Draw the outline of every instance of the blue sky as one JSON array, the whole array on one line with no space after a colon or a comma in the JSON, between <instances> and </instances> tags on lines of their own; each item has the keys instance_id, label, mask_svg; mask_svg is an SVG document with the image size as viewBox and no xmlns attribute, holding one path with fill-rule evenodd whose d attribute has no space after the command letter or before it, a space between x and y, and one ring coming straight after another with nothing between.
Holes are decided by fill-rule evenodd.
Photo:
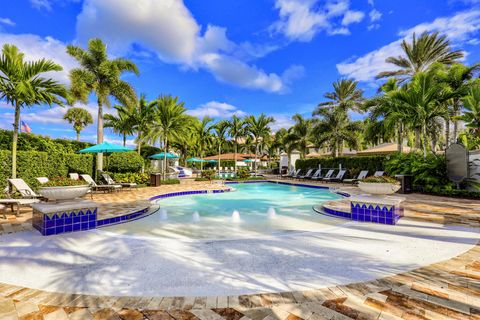
<instances>
[{"instance_id":1,"label":"blue sky","mask_svg":"<svg viewBox=\"0 0 480 320\"><path fill-rule=\"evenodd\" d=\"M84 46L89 37L100 37L107 42L110 56L125 56L136 62L141 72L140 76L128 75L123 78L133 84L139 93L146 93L150 100L161 94L174 94L185 102L190 114L201 117L207 115L217 118L248 114L268 113L276 119L274 129L291 125L291 116L296 112L309 116L317 103L323 100L323 94L331 89L331 83L341 77L358 79L367 96L373 95L379 83L373 77L380 71L391 69L384 61L386 57L400 54L399 44L402 39L411 37L413 32L438 31L448 35L454 46L465 50L466 58L464 62L470 64L480 60L480 0L448 0L444 1L410 0L397 1L379 0L287 0L235 1L203 0L0 0L0 44L14 43L31 59L46 57L64 65L65 71L53 76L60 81L68 83L68 71L77 65L65 52L65 46L72 43ZM73 138L75 132L61 119L66 108L39 106L24 110L22 119L29 124L34 133ZM10 128L13 116L13 108L0 101L0 128ZM83 131L83 140L95 141L95 124ZM107 140L119 142L119 138L106 128ZM80 105L95 114L96 107L93 99L88 105Z\"/></svg>"}]
</instances>

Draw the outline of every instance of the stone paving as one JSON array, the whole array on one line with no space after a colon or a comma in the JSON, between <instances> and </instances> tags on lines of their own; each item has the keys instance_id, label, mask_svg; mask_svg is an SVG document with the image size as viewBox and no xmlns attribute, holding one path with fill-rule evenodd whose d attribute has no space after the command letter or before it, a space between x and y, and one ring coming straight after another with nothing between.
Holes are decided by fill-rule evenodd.
<instances>
[{"instance_id":1,"label":"stone paving","mask_svg":"<svg viewBox=\"0 0 480 320\"><path fill-rule=\"evenodd\" d=\"M371 281L308 291L236 296L201 297L117 297L54 293L4 284L0 284L0 319L145 319L171 320L175 319L200 320L280 320L361 319L480 319L480 243L472 249L452 259L393 276ZM479 227L480 201L444 198L414 194L406 196L405 209L405 219L415 219L447 224L456 224ZM144 199L159 193L181 190L220 187L186 182L181 185L142 189L114 194L96 195L94 201L105 205L105 214L123 214L127 205L132 209L145 205ZM10 226L16 230L24 227L29 221L29 214L26 209L20 218L9 217L8 221L1 223L1 227ZM356 188L339 185L329 185L353 192Z\"/></svg>"}]
</instances>

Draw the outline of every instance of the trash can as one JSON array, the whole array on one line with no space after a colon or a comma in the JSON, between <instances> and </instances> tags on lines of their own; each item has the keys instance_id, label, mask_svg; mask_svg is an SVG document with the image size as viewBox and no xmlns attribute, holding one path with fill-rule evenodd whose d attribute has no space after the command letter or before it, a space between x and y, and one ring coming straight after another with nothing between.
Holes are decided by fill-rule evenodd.
<instances>
[{"instance_id":1,"label":"trash can","mask_svg":"<svg viewBox=\"0 0 480 320\"><path fill-rule=\"evenodd\" d=\"M159 173L151 173L150 176L150 186L152 186L156 187L161 185L161 174Z\"/></svg>"},{"instance_id":2,"label":"trash can","mask_svg":"<svg viewBox=\"0 0 480 320\"><path fill-rule=\"evenodd\" d=\"M412 188L413 180L413 176L411 175L395 175L395 178L401 183L401 187L398 192L398 193L405 194L411 193L413 192Z\"/></svg>"}]
</instances>

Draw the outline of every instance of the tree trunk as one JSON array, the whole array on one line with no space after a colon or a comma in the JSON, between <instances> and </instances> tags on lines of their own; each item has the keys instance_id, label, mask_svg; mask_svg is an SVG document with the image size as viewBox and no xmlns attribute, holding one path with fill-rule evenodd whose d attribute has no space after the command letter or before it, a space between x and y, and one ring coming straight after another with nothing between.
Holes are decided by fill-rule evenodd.
<instances>
[{"instance_id":1,"label":"tree trunk","mask_svg":"<svg viewBox=\"0 0 480 320\"><path fill-rule=\"evenodd\" d=\"M164 157L163 174L163 180L167 179L166 178L167 155L167 146L168 140L169 139L165 138L164 145Z\"/></svg>"},{"instance_id":2,"label":"tree trunk","mask_svg":"<svg viewBox=\"0 0 480 320\"><path fill-rule=\"evenodd\" d=\"M255 176L257 176L257 161L258 145L258 141L255 145L255 157L254 168Z\"/></svg>"},{"instance_id":3,"label":"tree trunk","mask_svg":"<svg viewBox=\"0 0 480 320\"><path fill-rule=\"evenodd\" d=\"M238 147L236 139L236 137L234 137L234 166L234 172L236 176L237 168L237 151Z\"/></svg>"},{"instance_id":4,"label":"tree trunk","mask_svg":"<svg viewBox=\"0 0 480 320\"><path fill-rule=\"evenodd\" d=\"M137 137L137 149L139 156L141 153L141 133L139 130Z\"/></svg>"},{"instance_id":5,"label":"tree trunk","mask_svg":"<svg viewBox=\"0 0 480 320\"><path fill-rule=\"evenodd\" d=\"M80 139L80 131L76 131L76 141L78 141L79 143Z\"/></svg>"},{"instance_id":6,"label":"tree trunk","mask_svg":"<svg viewBox=\"0 0 480 320\"><path fill-rule=\"evenodd\" d=\"M423 140L422 143L423 147L424 159L426 159L427 155L427 137L426 128L427 127L423 126L422 131Z\"/></svg>"},{"instance_id":7,"label":"tree trunk","mask_svg":"<svg viewBox=\"0 0 480 320\"><path fill-rule=\"evenodd\" d=\"M398 127L397 147L397 150L399 153L403 153L403 123L400 122L400 123Z\"/></svg>"},{"instance_id":8,"label":"tree trunk","mask_svg":"<svg viewBox=\"0 0 480 320\"><path fill-rule=\"evenodd\" d=\"M415 128L415 149L421 149L421 134L422 136L421 130L420 128Z\"/></svg>"},{"instance_id":9,"label":"tree trunk","mask_svg":"<svg viewBox=\"0 0 480 320\"><path fill-rule=\"evenodd\" d=\"M123 145L125 148L126 144L126 136L127 135L123 134Z\"/></svg>"},{"instance_id":10,"label":"tree trunk","mask_svg":"<svg viewBox=\"0 0 480 320\"><path fill-rule=\"evenodd\" d=\"M457 142L458 128L458 120L454 119L453 136L453 142L455 143ZM459 109L459 100L457 99L454 100L453 113L454 117L458 115Z\"/></svg>"},{"instance_id":11,"label":"tree trunk","mask_svg":"<svg viewBox=\"0 0 480 320\"><path fill-rule=\"evenodd\" d=\"M220 156L221 152L221 144L219 144L218 153L219 151L218 160L218 171L220 175L221 158Z\"/></svg>"},{"instance_id":12,"label":"tree trunk","mask_svg":"<svg viewBox=\"0 0 480 320\"><path fill-rule=\"evenodd\" d=\"M21 108L18 102L19 101L15 101L15 115L13 127L12 151L12 172L11 176L13 179L16 178L17 161L17 149L18 137L18 133L20 118L20 114Z\"/></svg>"},{"instance_id":13,"label":"tree trunk","mask_svg":"<svg viewBox=\"0 0 480 320\"><path fill-rule=\"evenodd\" d=\"M338 151L339 147L339 143L337 142L335 142L335 146L333 147L335 147L335 151L334 156L336 159L339 155L339 149Z\"/></svg>"},{"instance_id":14,"label":"tree trunk","mask_svg":"<svg viewBox=\"0 0 480 320\"><path fill-rule=\"evenodd\" d=\"M448 147L450 143L450 118L448 114L447 117L445 120L445 149L448 148Z\"/></svg>"},{"instance_id":15,"label":"tree trunk","mask_svg":"<svg viewBox=\"0 0 480 320\"><path fill-rule=\"evenodd\" d=\"M97 138L97 144L99 144L103 142L104 138L104 128L103 111L103 107L102 103L100 99L98 99L98 109ZM98 152L97 157L97 171L102 171L103 169L103 154Z\"/></svg>"}]
</instances>

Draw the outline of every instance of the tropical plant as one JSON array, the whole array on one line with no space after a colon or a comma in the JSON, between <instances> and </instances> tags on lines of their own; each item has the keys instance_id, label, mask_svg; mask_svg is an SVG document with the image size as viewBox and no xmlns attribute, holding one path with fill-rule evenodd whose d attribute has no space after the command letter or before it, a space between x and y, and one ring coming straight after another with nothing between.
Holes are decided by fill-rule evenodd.
<instances>
[{"instance_id":1,"label":"tropical plant","mask_svg":"<svg viewBox=\"0 0 480 320\"><path fill-rule=\"evenodd\" d=\"M395 77L401 82L411 79L416 73L427 71L433 64L438 62L446 65L450 65L462 58L464 54L461 50L452 50L450 42L445 35L441 35L437 32L432 33L424 32L418 38L414 32L411 42L403 39L401 46L403 51L403 55L395 57L388 57L385 61L400 68L393 71L385 71L378 74L376 78Z\"/></svg>"},{"instance_id":2,"label":"tropical plant","mask_svg":"<svg viewBox=\"0 0 480 320\"><path fill-rule=\"evenodd\" d=\"M315 144L319 146L327 146L331 151L333 157L338 157L345 143L351 148L357 148L358 144L358 137L357 133L362 130L361 122L352 122L349 117L347 112L341 109L334 108L332 109L321 109L316 111L316 114L321 117L313 129L313 133Z\"/></svg>"},{"instance_id":3,"label":"tropical plant","mask_svg":"<svg viewBox=\"0 0 480 320\"><path fill-rule=\"evenodd\" d=\"M212 121L212 119L208 117L204 117L201 121L196 122L194 129L197 140L197 145L200 157L202 160L206 148L210 146L212 142L212 136L211 131L214 127L210 124ZM200 164L202 171L203 169L203 161Z\"/></svg>"},{"instance_id":4,"label":"tropical plant","mask_svg":"<svg viewBox=\"0 0 480 320\"><path fill-rule=\"evenodd\" d=\"M80 134L83 129L90 124L93 124L93 119L91 114L87 110L82 108L75 107L68 109L63 118L63 119L68 121L71 124L73 124L73 128L76 133L76 140L80 142Z\"/></svg>"},{"instance_id":5,"label":"tropical plant","mask_svg":"<svg viewBox=\"0 0 480 320\"><path fill-rule=\"evenodd\" d=\"M105 127L110 128L116 133L122 136L123 146L126 146L126 140L127 136L133 134L134 130L135 122L135 107L117 105L113 107L115 108L117 115L109 114L105 114L104 117L105 122L104 125Z\"/></svg>"},{"instance_id":6,"label":"tropical plant","mask_svg":"<svg viewBox=\"0 0 480 320\"><path fill-rule=\"evenodd\" d=\"M230 123L226 120L220 120L220 121L216 123L213 127L215 133L217 145L218 145L218 169L220 172L221 162L221 156L222 146L226 141L226 135L229 129Z\"/></svg>"},{"instance_id":7,"label":"tropical plant","mask_svg":"<svg viewBox=\"0 0 480 320\"><path fill-rule=\"evenodd\" d=\"M229 129L228 133L232 139L234 144L234 171L236 174L237 170L237 163L238 143L238 139L243 136L244 136L245 132L245 124L244 120L241 119L235 115L234 114L229 122Z\"/></svg>"},{"instance_id":8,"label":"tropical plant","mask_svg":"<svg viewBox=\"0 0 480 320\"><path fill-rule=\"evenodd\" d=\"M466 96L462 98L463 108L464 106L464 112L462 116L458 116L456 120L460 120L464 121L467 128L471 134L473 139L480 139L480 84L476 84L471 86Z\"/></svg>"},{"instance_id":9,"label":"tropical plant","mask_svg":"<svg viewBox=\"0 0 480 320\"><path fill-rule=\"evenodd\" d=\"M138 154L141 154L142 139L143 135L148 129L148 125L152 122L154 113L154 108L158 100L156 100L149 102L146 99L145 94L141 94L141 95L137 102L132 115L133 120L132 121L132 128L137 134L136 143L137 141L137 150Z\"/></svg>"},{"instance_id":10,"label":"tropical plant","mask_svg":"<svg viewBox=\"0 0 480 320\"><path fill-rule=\"evenodd\" d=\"M330 101L320 102L313 114L316 115L323 109L328 108L336 108L340 109L344 111L353 110L359 110L363 101L363 90L358 88L358 82L352 79L340 79L333 83L334 91L324 94L324 97Z\"/></svg>"},{"instance_id":11,"label":"tropical plant","mask_svg":"<svg viewBox=\"0 0 480 320\"><path fill-rule=\"evenodd\" d=\"M300 114L296 114L291 118L296 122L293 126L289 128L287 135L284 138L284 143L289 145L290 149L296 149L301 152L301 157L303 160L308 152L309 145L313 142L312 132L314 121L313 119L307 119L303 118Z\"/></svg>"},{"instance_id":12,"label":"tropical plant","mask_svg":"<svg viewBox=\"0 0 480 320\"><path fill-rule=\"evenodd\" d=\"M167 163L167 154L170 141L177 139L189 125L189 118L185 113L184 103L179 101L177 97L168 96L160 96L157 100L155 105L153 119L147 131L142 139L153 144L158 141L162 143L164 151L163 172L163 181L166 177Z\"/></svg>"},{"instance_id":13,"label":"tropical plant","mask_svg":"<svg viewBox=\"0 0 480 320\"><path fill-rule=\"evenodd\" d=\"M54 104L63 105L67 96L67 91L64 86L50 78L41 75L47 72L61 71L62 67L52 61L44 59L33 61L25 61L25 56L16 46L5 44L2 48L0 59L0 99L12 105L15 109L13 128L11 177L16 178L17 158L17 150L18 136L21 108L28 107L38 104L47 104L51 106Z\"/></svg>"},{"instance_id":14,"label":"tropical plant","mask_svg":"<svg viewBox=\"0 0 480 320\"><path fill-rule=\"evenodd\" d=\"M99 39L91 39L88 43L88 49L85 50L77 46L71 45L67 46L67 53L76 59L80 65L80 68L75 68L70 71L71 93L75 99L86 103L90 94L95 93L97 100L98 108L97 139L97 143L102 143L104 136L103 129L104 125L103 106L110 107L110 102L109 98L113 97L124 105L131 105L135 103L136 97L133 87L128 83L120 79L121 75L125 72L132 72L138 75L138 70L136 65L132 62L126 59L120 58L109 60L106 50L106 45ZM103 168L103 157L101 153L97 157L97 169L101 171Z\"/></svg>"},{"instance_id":15,"label":"tropical plant","mask_svg":"<svg viewBox=\"0 0 480 320\"><path fill-rule=\"evenodd\" d=\"M271 129L269 125L275 121L273 117L267 116L263 113L256 117L252 115L245 118L246 125L246 133L253 139L253 143L255 147L255 158L254 167L255 175L257 175L257 160L258 156L259 146L262 140L264 140L271 135Z\"/></svg>"}]
</instances>

